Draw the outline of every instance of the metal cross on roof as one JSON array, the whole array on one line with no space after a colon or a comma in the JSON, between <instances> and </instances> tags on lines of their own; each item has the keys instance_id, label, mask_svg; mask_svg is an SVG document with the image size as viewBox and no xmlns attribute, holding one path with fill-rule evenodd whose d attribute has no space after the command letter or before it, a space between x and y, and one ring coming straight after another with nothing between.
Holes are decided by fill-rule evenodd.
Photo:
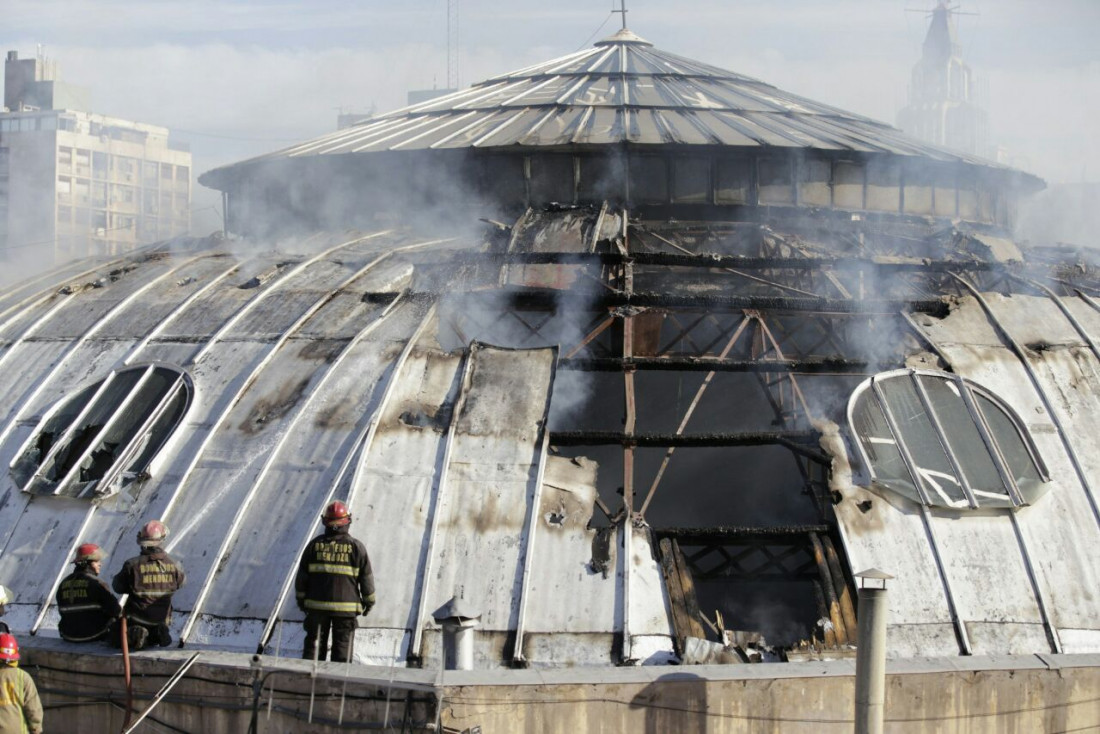
<instances>
[{"instance_id":1,"label":"metal cross on roof","mask_svg":"<svg viewBox=\"0 0 1100 734\"><path fill-rule=\"evenodd\" d=\"M614 9L610 12L615 13L620 13L622 18L622 27L624 30L627 28L626 19L626 13L629 12L625 7L625 0L620 0L620 9Z\"/></svg>"}]
</instances>

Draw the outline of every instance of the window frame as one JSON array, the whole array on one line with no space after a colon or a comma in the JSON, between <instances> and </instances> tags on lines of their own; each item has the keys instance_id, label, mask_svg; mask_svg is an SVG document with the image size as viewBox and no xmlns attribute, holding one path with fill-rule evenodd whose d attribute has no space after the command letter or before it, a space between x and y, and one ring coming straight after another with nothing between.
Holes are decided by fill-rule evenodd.
<instances>
[{"instance_id":1,"label":"window frame","mask_svg":"<svg viewBox=\"0 0 1100 734\"><path fill-rule=\"evenodd\" d=\"M25 493L47 496L63 495L79 499L103 499L114 495L145 471L183 423L194 401L195 389L191 376L179 366L163 363L142 363L113 369L107 376L92 382L55 403L42 417L9 464L9 473ZM104 437L116 426L147 383L159 371L167 371L175 375L148 414L124 437L125 445L113 453L111 464L100 477L80 481L80 470L100 446ZM48 479L43 473L60 452L68 446L89 416L120 375L132 372L141 373L127 394L115 403L93 438L60 479ZM95 388L86 402L64 427L58 426L57 437L43 456L32 462L33 469L24 480L17 474L27 470L27 465L17 467L38 442L44 430L57 415L77 397ZM177 400L182 390L182 399L177 420L159 437L159 443L141 466L134 465L145 449L153 429Z\"/></svg>"},{"instance_id":2,"label":"window frame","mask_svg":"<svg viewBox=\"0 0 1100 734\"><path fill-rule=\"evenodd\" d=\"M959 375L935 370L904 368L873 375L854 389L848 401L847 410L848 426L855 446L871 480L899 495L913 499L880 476L864 444L864 437L856 427L855 408L869 390L882 415L891 437L919 500L924 506L974 510L1000 508L1015 510L1028 505L1043 495L1046 490L1041 491L1029 500L1021 492L1015 476L985 412L979 403L979 396L1002 413L1027 452L1027 457L1043 485L1050 482L1049 472L1026 426L1014 409L990 390ZM919 479L911 449L902 438L894 411L883 390L882 382L908 377L928 418L928 422L954 473L966 502L958 505L932 497ZM971 418L994 467L1010 504L1006 505L983 504L978 493L970 484L965 465L952 447L948 431L919 377L939 378L952 385Z\"/></svg>"}]
</instances>

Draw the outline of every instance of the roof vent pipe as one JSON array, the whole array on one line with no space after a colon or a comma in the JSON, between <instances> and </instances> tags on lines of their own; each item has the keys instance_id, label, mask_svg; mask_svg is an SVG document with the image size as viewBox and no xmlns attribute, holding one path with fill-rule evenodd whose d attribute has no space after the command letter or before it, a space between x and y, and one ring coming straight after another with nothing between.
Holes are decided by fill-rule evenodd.
<instances>
[{"instance_id":1,"label":"roof vent pipe","mask_svg":"<svg viewBox=\"0 0 1100 734\"><path fill-rule=\"evenodd\" d=\"M887 617L888 613L886 581L895 577L878 569L873 568L853 575L862 583L858 593L858 641L855 688L855 734L883 734L884 723ZM878 585L874 587L866 586L868 582Z\"/></svg>"},{"instance_id":2,"label":"roof vent pipe","mask_svg":"<svg viewBox=\"0 0 1100 734\"><path fill-rule=\"evenodd\" d=\"M432 614L435 621L442 626L444 667L450 670L473 670L474 644L475 631L479 624L481 614L460 596L455 596Z\"/></svg>"}]
</instances>

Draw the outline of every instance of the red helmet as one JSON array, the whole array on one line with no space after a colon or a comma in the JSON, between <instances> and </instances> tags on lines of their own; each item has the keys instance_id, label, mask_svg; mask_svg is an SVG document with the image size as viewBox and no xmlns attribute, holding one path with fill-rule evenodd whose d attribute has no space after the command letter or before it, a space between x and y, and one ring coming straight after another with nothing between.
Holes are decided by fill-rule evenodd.
<instances>
[{"instance_id":1,"label":"red helmet","mask_svg":"<svg viewBox=\"0 0 1100 734\"><path fill-rule=\"evenodd\" d=\"M105 555L99 546L93 543L86 543L81 545L77 549L73 563L78 563L96 561L102 561Z\"/></svg>"},{"instance_id":2,"label":"red helmet","mask_svg":"<svg viewBox=\"0 0 1100 734\"><path fill-rule=\"evenodd\" d=\"M168 535L168 527L158 520L150 520L141 529L138 534L138 542L143 545L156 545L163 541Z\"/></svg>"},{"instance_id":3,"label":"red helmet","mask_svg":"<svg viewBox=\"0 0 1100 734\"><path fill-rule=\"evenodd\" d=\"M0 661L19 661L20 659L18 644L14 635L4 633L0 635Z\"/></svg>"},{"instance_id":4,"label":"red helmet","mask_svg":"<svg viewBox=\"0 0 1100 734\"><path fill-rule=\"evenodd\" d=\"M334 501L327 506L321 518L323 524L327 527L336 527L348 525L351 521L351 515L346 505L340 501Z\"/></svg>"}]
</instances>

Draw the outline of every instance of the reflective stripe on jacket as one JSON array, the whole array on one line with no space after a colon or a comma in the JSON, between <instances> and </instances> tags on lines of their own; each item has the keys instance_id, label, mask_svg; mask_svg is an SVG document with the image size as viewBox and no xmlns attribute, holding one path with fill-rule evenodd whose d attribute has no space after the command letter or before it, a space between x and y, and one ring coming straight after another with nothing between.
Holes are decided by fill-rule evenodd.
<instances>
[{"instance_id":1,"label":"reflective stripe on jacket","mask_svg":"<svg viewBox=\"0 0 1100 734\"><path fill-rule=\"evenodd\" d=\"M307 546L300 560L295 585L296 597L300 608L309 611L325 612L335 616L356 616L362 612L366 604L373 602L374 582L368 555L364 544L349 534L347 527L326 529L325 533L313 539Z\"/></svg>"},{"instance_id":2,"label":"reflective stripe on jacket","mask_svg":"<svg viewBox=\"0 0 1100 734\"><path fill-rule=\"evenodd\" d=\"M185 583L185 574L181 566L159 547L143 548L140 555L126 561L121 571L113 578L112 587L116 592L129 594L125 610L127 617L152 625L170 622L172 595Z\"/></svg>"},{"instance_id":3,"label":"reflective stripe on jacket","mask_svg":"<svg viewBox=\"0 0 1100 734\"><path fill-rule=\"evenodd\" d=\"M89 569L78 569L64 579L59 586L56 599L60 615L59 632L64 639L74 642L82 642L94 639L105 633L113 620L119 616L121 609L117 600L105 584Z\"/></svg>"},{"instance_id":4,"label":"reflective stripe on jacket","mask_svg":"<svg viewBox=\"0 0 1100 734\"><path fill-rule=\"evenodd\" d=\"M7 665L0 665L0 732L14 732L36 734L42 733L43 711L38 692L34 682L30 675L15 666Z\"/></svg>"}]
</instances>

